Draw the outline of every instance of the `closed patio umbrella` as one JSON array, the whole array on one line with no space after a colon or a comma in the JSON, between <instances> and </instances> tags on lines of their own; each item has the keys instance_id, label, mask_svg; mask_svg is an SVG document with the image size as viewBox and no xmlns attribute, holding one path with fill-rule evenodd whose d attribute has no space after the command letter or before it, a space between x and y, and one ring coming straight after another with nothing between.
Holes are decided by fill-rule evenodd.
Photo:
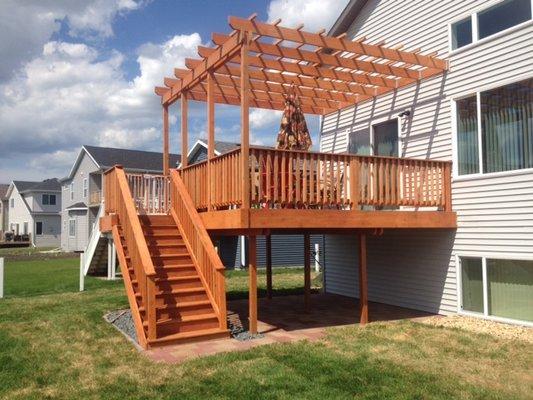
<instances>
[{"instance_id":1,"label":"closed patio umbrella","mask_svg":"<svg viewBox=\"0 0 533 400\"><path fill-rule=\"evenodd\" d=\"M300 102L293 89L292 89L290 93L285 95L285 107L282 118L279 132L277 138L277 149L290 150L299 150L308 151L312 145L312 141L307 126L304 115L301 109Z\"/></svg>"}]
</instances>

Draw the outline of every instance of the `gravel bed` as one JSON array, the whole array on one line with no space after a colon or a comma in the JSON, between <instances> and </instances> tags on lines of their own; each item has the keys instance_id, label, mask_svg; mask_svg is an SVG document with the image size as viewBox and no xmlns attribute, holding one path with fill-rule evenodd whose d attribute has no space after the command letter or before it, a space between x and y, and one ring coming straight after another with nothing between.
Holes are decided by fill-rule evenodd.
<instances>
[{"instance_id":1,"label":"gravel bed","mask_svg":"<svg viewBox=\"0 0 533 400\"><path fill-rule=\"evenodd\" d=\"M435 326L449 327L454 328L459 328L478 333L488 334L503 339L516 339L528 342L533 344L533 328L522 326L509 324L473 317L457 315L452 315L450 316L435 316L419 319L420 322Z\"/></svg>"},{"instance_id":2,"label":"gravel bed","mask_svg":"<svg viewBox=\"0 0 533 400\"><path fill-rule=\"evenodd\" d=\"M131 312L128 308L127 310L119 310L110 312L104 316L105 320L110 323L114 326L127 337L133 341L138 344L136 333L132 316Z\"/></svg>"},{"instance_id":3,"label":"gravel bed","mask_svg":"<svg viewBox=\"0 0 533 400\"><path fill-rule=\"evenodd\" d=\"M239 341L245 341L262 338L264 337L264 334L257 334L253 335L248 332L244 327L240 318L238 314L234 313L229 313L227 318L228 326L230 332L230 336L235 339Z\"/></svg>"}]
</instances>

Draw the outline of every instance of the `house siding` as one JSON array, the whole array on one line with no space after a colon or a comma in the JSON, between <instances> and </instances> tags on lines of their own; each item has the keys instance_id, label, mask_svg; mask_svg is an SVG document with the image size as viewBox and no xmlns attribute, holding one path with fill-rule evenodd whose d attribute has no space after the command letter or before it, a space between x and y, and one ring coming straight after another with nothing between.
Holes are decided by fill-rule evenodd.
<instances>
[{"instance_id":1,"label":"house siding","mask_svg":"<svg viewBox=\"0 0 533 400\"><path fill-rule=\"evenodd\" d=\"M472 94L489 86L504 84L533 76L533 25L531 21L502 35L449 55L448 23L490 4L484 1L418 1L406 2L369 0L348 31L348 37L366 36L369 43L384 40L389 48L402 43L406 50L420 48L424 54L438 50L438 55L449 59L450 69L445 75L432 78L325 117L322 122L321 151L348 152L350 134L368 134L373 124L393 118L406 109L411 109L411 117L400 122L400 157L453 160L452 99ZM455 255L467 253L488 256L533 257L533 173L529 171L470 179L453 177L452 194L453 208L458 214L458 228L450 247L450 232L437 231L429 233L424 231L403 233L387 232L382 237L369 239L369 299L377 301L444 313L457 312ZM357 297L357 269L352 267L357 256L354 246L346 246L346 238L326 236L326 291Z\"/></svg>"},{"instance_id":2,"label":"house siding","mask_svg":"<svg viewBox=\"0 0 533 400\"><path fill-rule=\"evenodd\" d=\"M68 210L69 207L76 203L82 202L88 205L89 201L90 191L100 189L96 187L91 187L91 182L95 182L95 178L90 174L99 173L99 169L95 162L88 156L85 150L83 150L83 155L77 168L72 178L62 182L62 201L63 205L62 212L62 231L61 246L64 251L84 251L88 243L90 222L89 217L90 213L88 211ZM76 237L70 237L68 230L69 219L76 219ZM83 189L83 184L84 179L88 180L88 185L87 197L84 196ZM72 200L70 196L70 184L73 183L74 195Z\"/></svg>"}]
</instances>

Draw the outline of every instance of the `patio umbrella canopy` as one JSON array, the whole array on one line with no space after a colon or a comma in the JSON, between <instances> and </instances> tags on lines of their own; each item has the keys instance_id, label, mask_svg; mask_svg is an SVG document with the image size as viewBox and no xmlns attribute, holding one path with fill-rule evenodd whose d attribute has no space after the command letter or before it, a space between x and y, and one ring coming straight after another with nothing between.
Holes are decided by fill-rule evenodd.
<instances>
[{"instance_id":1,"label":"patio umbrella canopy","mask_svg":"<svg viewBox=\"0 0 533 400\"><path fill-rule=\"evenodd\" d=\"M292 150L299 150L308 151L312 145L312 141L307 126L304 115L301 108L300 101L293 90L289 93L285 95L285 107L283 113L279 132L277 138L277 149Z\"/></svg>"}]
</instances>

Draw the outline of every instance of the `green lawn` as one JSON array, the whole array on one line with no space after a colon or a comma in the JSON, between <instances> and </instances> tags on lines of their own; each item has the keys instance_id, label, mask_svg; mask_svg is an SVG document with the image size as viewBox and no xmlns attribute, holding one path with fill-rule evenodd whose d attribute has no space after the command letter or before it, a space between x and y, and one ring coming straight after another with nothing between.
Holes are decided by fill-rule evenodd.
<instances>
[{"instance_id":1,"label":"green lawn","mask_svg":"<svg viewBox=\"0 0 533 400\"><path fill-rule=\"evenodd\" d=\"M331 399L528 399L533 391L532 346L524 342L500 339L455 329L439 328L412 322L373 323L364 328L355 327L330 329L326 338L319 342L270 345L240 353L222 354L177 365L154 363L135 350L127 340L103 320L103 313L128 306L121 283L95 282L93 287L84 293L70 292L24 297L12 297L0 301L0 399L179 399ZM302 285L302 270L284 270L274 276L274 283L288 288ZM243 272L228 273L228 286L232 295L242 290Z\"/></svg>"}]
</instances>

